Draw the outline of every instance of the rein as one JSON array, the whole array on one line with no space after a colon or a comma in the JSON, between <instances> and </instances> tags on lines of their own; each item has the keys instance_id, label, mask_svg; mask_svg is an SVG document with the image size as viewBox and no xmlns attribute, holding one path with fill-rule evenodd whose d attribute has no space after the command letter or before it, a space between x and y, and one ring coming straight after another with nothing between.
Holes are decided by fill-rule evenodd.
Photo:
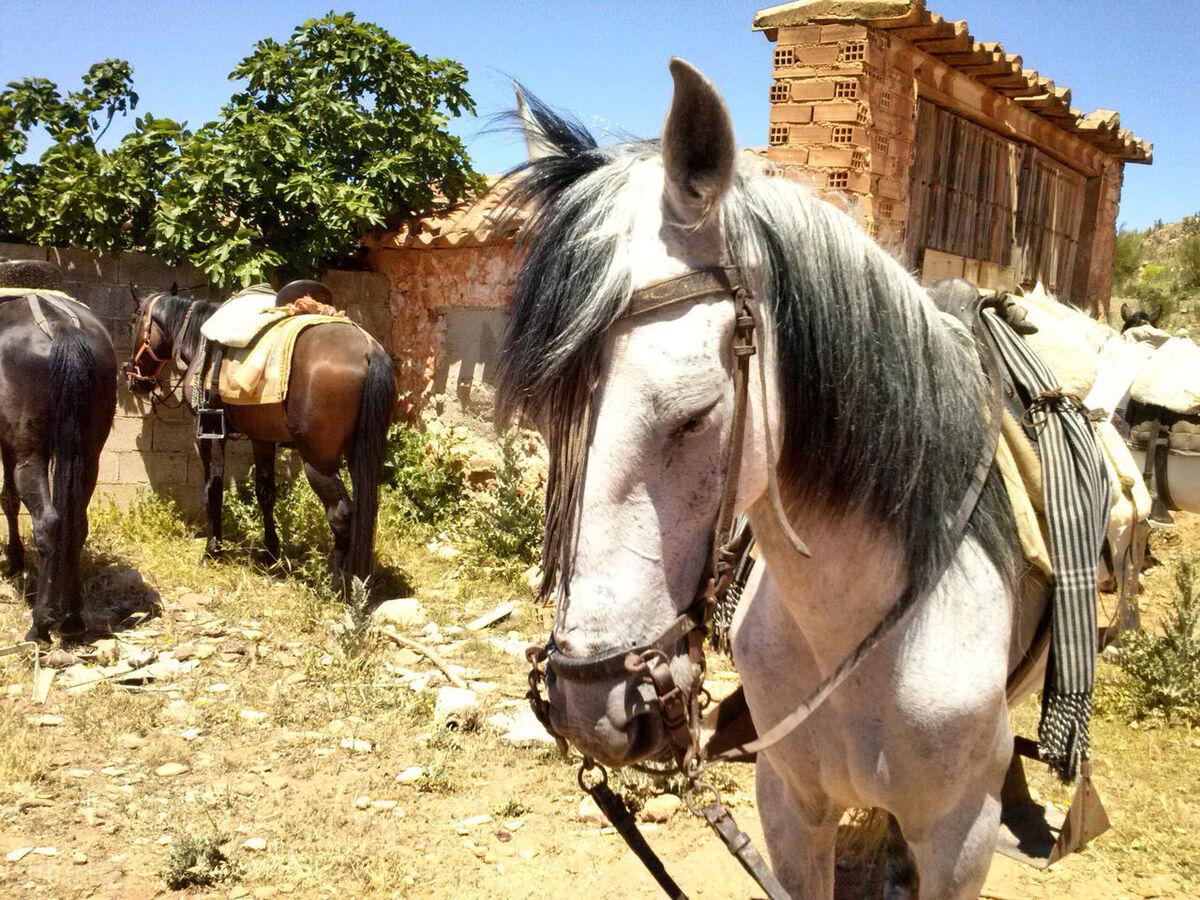
<instances>
[{"instance_id":1,"label":"rein","mask_svg":"<svg viewBox=\"0 0 1200 900\"><path fill-rule=\"evenodd\" d=\"M537 718L565 752L568 742L551 724L549 702L542 696L543 664L561 679L592 682L624 673L643 679L653 687L676 765L688 783L683 797L690 812L705 820L771 900L785 900L789 896L725 808L718 793L703 777L709 763L750 759L791 735L857 668L927 594L907 587L874 627L842 662L791 712L760 737L731 746L721 739L721 716L717 730L705 745L699 740L702 714L710 699L703 687L705 671L704 637L718 598L732 583L737 561L751 540L749 528L735 535L733 527L749 404L750 357L758 356L762 421L767 448L774 448L767 398L766 364L756 339L763 323L757 306L737 266L715 266L691 271L635 291L623 318L637 318L675 305L690 304L716 296L730 296L737 313L732 345L734 388L733 420L726 460L726 473L712 535L712 548L693 603L654 638L629 648L611 648L584 658L567 656L558 648L553 630L545 646L533 645L525 653L531 665L527 697ZM969 484L951 522L952 530L962 537L981 496L996 453L1003 407L1002 386L995 344L985 328L975 326L975 337L990 385L987 434ZM638 830L622 799L609 789L605 768L585 756L577 779L669 897L686 898ZM776 466L768 465L768 496L777 524L795 553L811 558L811 552L789 523L779 488ZM670 672L668 652L686 637L694 687L685 697ZM931 591L954 561L950 552L929 581Z\"/></svg>"},{"instance_id":2,"label":"rein","mask_svg":"<svg viewBox=\"0 0 1200 900\"><path fill-rule=\"evenodd\" d=\"M172 350L169 358L159 357L153 350L150 339L154 322L153 315L154 308L161 296L154 296L149 301L139 320L134 352L123 367L128 387L132 388L138 384L152 384L152 389L149 395L152 408L156 414L160 405L169 410L178 409L187 399L181 394L175 403L169 402L183 382L183 376L168 390L161 390L161 375L167 364L174 363L177 369L181 362L180 354L182 339L186 332L195 309L195 302L190 303L180 328L172 343ZM143 358L148 358L152 364L150 375L142 371L146 365Z\"/></svg>"}]
</instances>

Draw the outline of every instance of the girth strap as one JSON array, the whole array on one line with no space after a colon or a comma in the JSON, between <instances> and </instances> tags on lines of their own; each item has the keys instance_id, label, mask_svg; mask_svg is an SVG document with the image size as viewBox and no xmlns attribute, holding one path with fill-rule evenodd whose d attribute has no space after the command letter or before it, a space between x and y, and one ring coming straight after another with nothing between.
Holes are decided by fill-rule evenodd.
<instances>
[{"instance_id":1,"label":"girth strap","mask_svg":"<svg viewBox=\"0 0 1200 900\"><path fill-rule=\"evenodd\" d=\"M48 302L67 317L75 328L80 328L80 320L73 310L64 302L53 296L30 293L26 299L32 316L36 324L47 336L53 339L53 331L41 307L42 300Z\"/></svg>"}]
</instances>

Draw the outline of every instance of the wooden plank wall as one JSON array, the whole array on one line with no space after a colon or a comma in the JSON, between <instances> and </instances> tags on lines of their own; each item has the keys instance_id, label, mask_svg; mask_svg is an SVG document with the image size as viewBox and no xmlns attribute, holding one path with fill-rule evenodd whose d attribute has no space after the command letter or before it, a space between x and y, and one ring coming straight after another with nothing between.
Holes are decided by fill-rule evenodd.
<instances>
[{"instance_id":1,"label":"wooden plank wall","mask_svg":"<svg viewBox=\"0 0 1200 900\"><path fill-rule=\"evenodd\" d=\"M1062 299L1070 301L1073 268L1081 229L1086 178L1029 146L1008 140L924 99L918 105L914 158L910 179L908 223L905 254L910 261L923 260L928 249L1011 269L1018 281L1038 279Z\"/></svg>"}]
</instances>

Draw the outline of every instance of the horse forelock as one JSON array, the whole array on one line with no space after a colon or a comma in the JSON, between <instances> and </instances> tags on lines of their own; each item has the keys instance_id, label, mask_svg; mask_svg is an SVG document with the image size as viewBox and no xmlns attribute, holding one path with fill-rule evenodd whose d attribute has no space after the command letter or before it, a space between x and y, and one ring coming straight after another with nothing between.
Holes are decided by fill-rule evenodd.
<instances>
[{"instance_id":1,"label":"horse forelock","mask_svg":"<svg viewBox=\"0 0 1200 900\"><path fill-rule=\"evenodd\" d=\"M981 376L973 355L940 320L920 286L843 214L791 181L743 170L721 202L720 216L731 258L748 274L771 322L782 405L780 472L791 501L811 505L830 515L866 512L895 534L906 550L912 582L920 588L958 543L949 526L985 442ZM661 156L657 143L630 142L601 149L574 124L558 123L544 106L531 104L533 115L558 153L522 165L510 200L529 215L520 237L520 263L504 347L498 399L502 419L525 413L537 419L550 445L543 595L569 580L591 421L591 400L606 336L632 295L628 247L639 203L630 202L636 166ZM1012 569L1013 527L1001 486L992 478L970 526L1005 573Z\"/></svg>"}]
</instances>

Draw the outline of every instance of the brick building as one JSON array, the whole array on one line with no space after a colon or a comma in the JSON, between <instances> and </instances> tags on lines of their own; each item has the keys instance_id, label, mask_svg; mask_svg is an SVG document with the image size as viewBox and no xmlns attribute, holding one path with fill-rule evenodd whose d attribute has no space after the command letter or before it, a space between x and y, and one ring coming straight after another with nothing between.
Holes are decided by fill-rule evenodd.
<instances>
[{"instance_id":1,"label":"brick building","mask_svg":"<svg viewBox=\"0 0 1200 900\"><path fill-rule=\"evenodd\" d=\"M1009 286L1037 278L1054 294L1097 315L1106 315L1111 285L1111 265L1124 163L1150 163L1152 147L1120 127L1119 114L1108 109L1084 113L1071 107L1071 91L1022 66L1022 59L995 43L976 42L965 22L949 22L926 9L924 0L802 0L760 10L752 25L774 43L768 156L781 174L805 182L853 207L867 229L929 283L944 276L963 275L986 287Z\"/></svg>"}]
</instances>

